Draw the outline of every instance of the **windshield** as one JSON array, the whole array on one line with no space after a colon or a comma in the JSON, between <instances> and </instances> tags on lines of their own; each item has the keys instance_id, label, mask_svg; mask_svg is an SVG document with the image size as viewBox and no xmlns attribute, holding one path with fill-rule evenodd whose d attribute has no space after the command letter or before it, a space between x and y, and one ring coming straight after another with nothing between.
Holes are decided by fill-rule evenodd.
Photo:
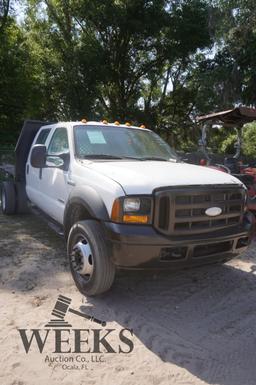
<instances>
[{"instance_id":1,"label":"windshield","mask_svg":"<svg viewBox=\"0 0 256 385\"><path fill-rule=\"evenodd\" d=\"M76 156L80 158L101 159L121 159L158 160L162 160L166 161L171 160L177 161L178 157L173 149L154 132L142 129L135 129L130 127L110 126L91 126L80 125L74 127L75 148Z\"/></svg>"}]
</instances>

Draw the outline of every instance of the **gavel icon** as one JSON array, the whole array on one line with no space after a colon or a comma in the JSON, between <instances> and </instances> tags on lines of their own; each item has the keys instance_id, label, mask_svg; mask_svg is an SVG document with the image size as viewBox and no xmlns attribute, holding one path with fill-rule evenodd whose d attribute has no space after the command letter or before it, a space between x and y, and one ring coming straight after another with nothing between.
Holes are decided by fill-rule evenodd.
<instances>
[{"instance_id":1,"label":"gavel icon","mask_svg":"<svg viewBox=\"0 0 256 385\"><path fill-rule=\"evenodd\" d=\"M106 326L106 322L98 319L94 317L80 312L71 308L70 309L71 299L62 295L59 295L53 310L51 314L56 317L60 320L60 323L64 322L64 318L67 313L68 312L72 313L76 315L91 321L99 324L103 326L103 327ZM49 327L51 322L54 323L59 322L56 320L51 320L49 324L48 325Z\"/></svg>"}]
</instances>

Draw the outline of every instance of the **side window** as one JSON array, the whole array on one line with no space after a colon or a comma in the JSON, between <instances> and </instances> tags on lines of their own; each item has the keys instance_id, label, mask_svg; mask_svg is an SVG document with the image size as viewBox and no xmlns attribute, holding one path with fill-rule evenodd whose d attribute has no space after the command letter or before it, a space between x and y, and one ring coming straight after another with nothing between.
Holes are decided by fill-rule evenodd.
<instances>
[{"instance_id":1,"label":"side window","mask_svg":"<svg viewBox=\"0 0 256 385\"><path fill-rule=\"evenodd\" d=\"M35 144L39 144L44 145L51 129L49 128L47 129L45 129L41 130L38 136Z\"/></svg>"},{"instance_id":2,"label":"side window","mask_svg":"<svg viewBox=\"0 0 256 385\"><path fill-rule=\"evenodd\" d=\"M64 153L69 153L69 148L67 132L66 128L61 127L57 127L52 137L47 151L48 155L56 155Z\"/></svg>"}]
</instances>

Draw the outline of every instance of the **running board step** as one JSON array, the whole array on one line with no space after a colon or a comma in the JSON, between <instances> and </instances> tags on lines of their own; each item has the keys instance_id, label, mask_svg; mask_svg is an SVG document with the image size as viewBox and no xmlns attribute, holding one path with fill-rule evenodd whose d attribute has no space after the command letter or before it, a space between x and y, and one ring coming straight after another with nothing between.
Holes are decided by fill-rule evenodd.
<instances>
[{"instance_id":1,"label":"running board step","mask_svg":"<svg viewBox=\"0 0 256 385\"><path fill-rule=\"evenodd\" d=\"M37 207L35 206L31 206L31 212L37 216L39 216L43 221L47 223L48 227L49 227L56 233L60 236L62 237L64 236L63 227L51 218Z\"/></svg>"}]
</instances>

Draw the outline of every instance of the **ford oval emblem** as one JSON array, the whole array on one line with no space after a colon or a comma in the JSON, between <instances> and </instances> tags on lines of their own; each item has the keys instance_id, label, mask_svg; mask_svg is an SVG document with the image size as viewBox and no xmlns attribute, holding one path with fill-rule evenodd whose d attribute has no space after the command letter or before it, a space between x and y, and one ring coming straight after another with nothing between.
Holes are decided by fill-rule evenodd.
<instances>
[{"instance_id":1,"label":"ford oval emblem","mask_svg":"<svg viewBox=\"0 0 256 385\"><path fill-rule=\"evenodd\" d=\"M207 209L206 209L205 213L207 216L214 217L220 215L222 213L222 209L219 207L212 207Z\"/></svg>"}]
</instances>

